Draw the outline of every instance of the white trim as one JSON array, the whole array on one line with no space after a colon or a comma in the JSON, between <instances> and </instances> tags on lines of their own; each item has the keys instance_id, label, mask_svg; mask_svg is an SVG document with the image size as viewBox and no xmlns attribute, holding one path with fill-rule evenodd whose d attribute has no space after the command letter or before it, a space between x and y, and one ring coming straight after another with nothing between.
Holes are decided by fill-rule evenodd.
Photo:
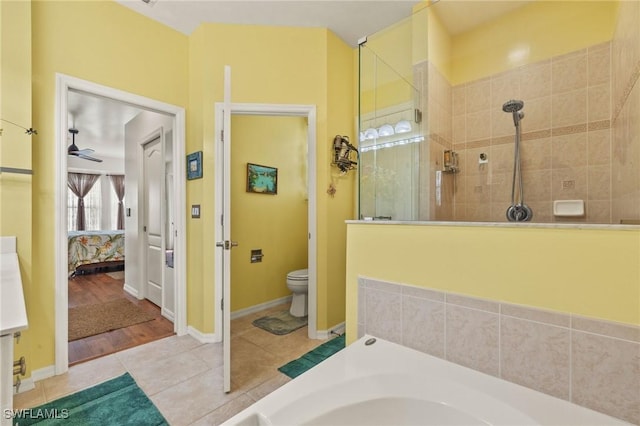
<instances>
[{"instance_id":1,"label":"white trim","mask_svg":"<svg viewBox=\"0 0 640 426\"><path fill-rule=\"evenodd\" d=\"M185 145L185 109L180 107L59 73L56 73L55 121L55 189L54 193L55 207L54 215L55 291L55 374L62 374L68 370L68 284L67 265L68 261L67 242L67 222L66 191L67 155L66 150L68 110L67 94L70 89L85 92L139 106L144 109L151 110L174 116L173 145L174 180L176 200L175 219L178 232L175 238L175 286L176 290L175 305L176 316L173 328L179 336L187 333L186 248L186 180L184 171Z\"/></svg>"},{"instance_id":2,"label":"white trim","mask_svg":"<svg viewBox=\"0 0 640 426\"><path fill-rule=\"evenodd\" d=\"M292 298L292 294L281 298L272 300L267 302L231 312L230 316L232 320L239 318L267 309L286 303L290 302Z\"/></svg>"},{"instance_id":3,"label":"white trim","mask_svg":"<svg viewBox=\"0 0 640 426\"><path fill-rule=\"evenodd\" d=\"M203 333L191 326L187 326L187 334L191 336L200 342L204 344L209 343L214 343L221 342L221 333Z\"/></svg>"},{"instance_id":4,"label":"white trim","mask_svg":"<svg viewBox=\"0 0 640 426\"><path fill-rule=\"evenodd\" d=\"M174 322L175 316L174 312L171 311L163 307L162 309L161 307L161 315L166 318L172 322Z\"/></svg>"},{"instance_id":5,"label":"white trim","mask_svg":"<svg viewBox=\"0 0 640 426\"><path fill-rule=\"evenodd\" d=\"M51 365L41 369L33 370L29 378L21 379L21 383L20 388L18 394L26 392L35 389L35 383L42 380L55 376L55 366Z\"/></svg>"},{"instance_id":6,"label":"white trim","mask_svg":"<svg viewBox=\"0 0 640 426\"><path fill-rule=\"evenodd\" d=\"M309 289L308 294L308 338L317 340L317 213L316 178L316 105L267 104L231 103L231 114L246 115L295 116L307 117L308 123L307 145L308 149L308 231L309 235L308 250ZM224 103L215 103L216 147L216 159L221 158L222 147L221 147L219 131L222 127ZM221 305L222 279L218 276L215 280L215 317L216 331L220 328L222 321L222 312L217 308ZM216 162L215 219L222 216L222 206L221 181L218 174L223 172ZM215 274L222 273L221 256L216 255ZM216 238L222 235L222 227L219 220L216 220Z\"/></svg>"},{"instance_id":7,"label":"white trim","mask_svg":"<svg viewBox=\"0 0 640 426\"><path fill-rule=\"evenodd\" d=\"M331 339L334 333L339 334L343 334L345 331L345 322L343 322L327 330L318 330L317 337L319 339L326 340Z\"/></svg>"},{"instance_id":8,"label":"white trim","mask_svg":"<svg viewBox=\"0 0 640 426\"><path fill-rule=\"evenodd\" d=\"M132 296L139 299L138 294L139 296L139 293L137 289L132 287L125 283L123 289L124 291L128 293Z\"/></svg>"}]
</instances>

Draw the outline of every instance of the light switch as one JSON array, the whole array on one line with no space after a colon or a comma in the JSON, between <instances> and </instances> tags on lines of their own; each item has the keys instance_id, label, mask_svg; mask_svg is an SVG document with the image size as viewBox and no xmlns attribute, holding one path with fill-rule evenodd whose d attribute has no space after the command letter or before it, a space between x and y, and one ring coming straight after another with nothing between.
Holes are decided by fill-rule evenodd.
<instances>
[{"instance_id":1,"label":"light switch","mask_svg":"<svg viewBox=\"0 0 640 426\"><path fill-rule=\"evenodd\" d=\"M200 218L200 205L192 205L191 210L191 217L194 218Z\"/></svg>"}]
</instances>

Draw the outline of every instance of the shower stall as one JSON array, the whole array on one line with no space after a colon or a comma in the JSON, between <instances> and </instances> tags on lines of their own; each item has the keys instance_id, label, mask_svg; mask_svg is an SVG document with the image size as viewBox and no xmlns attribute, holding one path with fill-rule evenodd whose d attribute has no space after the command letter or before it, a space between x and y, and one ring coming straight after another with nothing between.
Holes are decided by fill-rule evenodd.
<instances>
[{"instance_id":1,"label":"shower stall","mask_svg":"<svg viewBox=\"0 0 640 426\"><path fill-rule=\"evenodd\" d=\"M498 2L442 0L417 6L411 17L371 36L359 46L359 216L364 219L421 220L479 222L531 221L541 223L640 224L640 84L640 2L611 1L545 2ZM554 203L579 203L585 207L576 213L554 210ZM462 23L456 15L485 18ZM514 112L522 102L526 108ZM519 113L526 110L526 120Z\"/></svg>"}]
</instances>

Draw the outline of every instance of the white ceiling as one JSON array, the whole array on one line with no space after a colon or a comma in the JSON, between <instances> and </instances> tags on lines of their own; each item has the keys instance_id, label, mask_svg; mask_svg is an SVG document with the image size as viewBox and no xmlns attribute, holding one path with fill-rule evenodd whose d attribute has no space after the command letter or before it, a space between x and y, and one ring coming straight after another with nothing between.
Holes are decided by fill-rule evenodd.
<instances>
[{"instance_id":1,"label":"white ceiling","mask_svg":"<svg viewBox=\"0 0 640 426\"><path fill-rule=\"evenodd\" d=\"M347 1L327 0L323 1L311 0L282 1L270 0L151 0L151 6L140 0L115 0L121 4L187 35L204 22L329 28L351 46L356 47L358 39L375 33L410 16L414 5L423 0L355 0ZM69 127L77 127L76 144L80 149L93 148L97 157L124 158L124 124L142 110L118 102L81 93L69 93ZM485 0L441 0L432 7L452 34L457 34L523 5L532 0L489 1Z\"/></svg>"}]
</instances>

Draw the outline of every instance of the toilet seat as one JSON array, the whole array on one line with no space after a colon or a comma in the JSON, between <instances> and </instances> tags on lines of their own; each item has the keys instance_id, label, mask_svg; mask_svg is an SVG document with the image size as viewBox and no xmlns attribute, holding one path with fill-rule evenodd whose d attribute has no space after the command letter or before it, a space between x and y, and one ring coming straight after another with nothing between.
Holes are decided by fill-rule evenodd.
<instances>
[{"instance_id":1,"label":"toilet seat","mask_svg":"<svg viewBox=\"0 0 640 426\"><path fill-rule=\"evenodd\" d=\"M308 269L299 269L301 270L296 270L288 273L287 276L287 280L292 281L307 281L308 279Z\"/></svg>"}]
</instances>

